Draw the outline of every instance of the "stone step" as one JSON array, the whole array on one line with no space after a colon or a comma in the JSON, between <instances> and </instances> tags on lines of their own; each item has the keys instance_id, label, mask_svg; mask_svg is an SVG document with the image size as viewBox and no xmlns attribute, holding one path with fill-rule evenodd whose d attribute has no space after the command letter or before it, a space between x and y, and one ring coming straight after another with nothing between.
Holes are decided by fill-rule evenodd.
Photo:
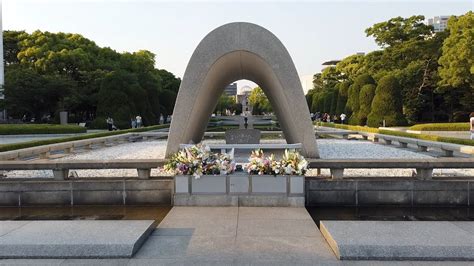
<instances>
[{"instance_id":1,"label":"stone step","mask_svg":"<svg viewBox=\"0 0 474 266\"><path fill-rule=\"evenodd\" d=\"M474 222L423 221L320 221L320 230L338 258L342 260L427 260L434 261L461 260L474 261Z\"/></svg>"},{"instance_id":2,"label":"stone step","mask_svg":"<svg viewBox=\"0 0 474 266\"><path fill-rule=\"evenodd\" d=\"M0 259L14 258L130 258L135 254L154 229L154 220L117 220L113 221L103 220L73 220L71 221L0 221Z\"/></svg>"}]
</instances>

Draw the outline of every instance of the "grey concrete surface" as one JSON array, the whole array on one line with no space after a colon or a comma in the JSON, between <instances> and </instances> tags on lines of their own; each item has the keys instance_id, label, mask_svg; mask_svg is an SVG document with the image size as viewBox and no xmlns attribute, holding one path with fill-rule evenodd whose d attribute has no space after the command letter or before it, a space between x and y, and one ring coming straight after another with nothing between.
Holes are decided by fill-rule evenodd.
<instances>
[{"instance_id":1,"label":"grey concrete surface","mask_svg":"<svg viewBox=\"0 0 474 266\"><path fill-rule=\"evenodd\" d=\"M306 179L306 206L317 206L340 205L363 206L389 205L418 206L472 206L474 195L474 183L473 178L446 179L428 180L418 180L403 178L367 178L365 179L349 179L339 180L317 179Z\"/></svg>"},{"instance_id":2,"label":"grey concrete surface","mask_svg":"<svg viewBox=\"0 0 474 266\"><path fill-rule=\"evenodd\" d=\"M457 266L472 265L472 262L448 261L439 262L433 261L358 261L338 260L314 223L305 208L223 207L174 207L156 229L137 253L132 258L116 259L0 259L0 265L220 265L365 265L381 265L404 266L422 265L431 266L452 265ZM473 233L474 229L469 223L462 223L457 225L467 232ZM10 225L11 231L15 228Z\"/></svg>"},{"instance_id":3,"label":"grey concrete surface","mask_svg":"<svg viewBox=\"0 0 474 266\"><path fill-rule=\"evenodd\" d=\"M474 261L474 222L405 221L320 221L320 227L321 231L337 257L343 260L442 260L458 260Z\"/></svg>"},{"instance_id":4,"label":"grey concrete surface","mask_svg":"<svg viewBox=\"0 0 474 266\"><path fill-rule=\"evenodd\" d=\"M153 229L154 220L143 220L127 221L123 220L115 221L108 221L90 220L74 221L0 221L0 258L109 258L120 257L127 258L132 256L141 246Z\"/></svg>"},{"instance_id":5,"label":"grey concrete surface","mask_svg":"<svg viewBox=\"0 0 474 266\"><path fill-rule=\"evenodd\" d=\"M77 205L138 205L142 204L171 205L172 201L172 194L174 183L172 179L152 179L144 180L130 179L122 178L124 179L106 180L91 179L54 181L52 180L13 180L6 182L0 182L0 206L31 206L58 205L62 206Z\"/></svg>"},{"instance_id":6,"label":"grey concrete surface","mask_svg":"<svg viewBox=\"0 0 474 266\"><path fill-rule=\"evenodd\" d=\"M226 85L236 80L245 79L251 80L259 84L267 96L277 116L286 139L288 143L302 143L304 156L318 158L317 146L314 137L314 132L308 109L299 77L291 57L282 43L269 31L255 24L240 22L225 24L212 31L199 43L188 64L178 93L169 135L166 154L169 155L177 151L180 144L192 142L197 143L201 141L211 114L217 103L218 98L222 93Z\"/></svg>"},{"instance_id":7,"label":"grey concrete surface","mask_svg":"<svg viewBox=\"0 0 474 266\"><path fill-rule=\"evenodd\" d=\"M174 207L167 215L133 259L137 264L143 260L168 260L185 264L189 262L208 264L256 264L271 264L277 262L277 265L287 265L297 262L316 265L326 262L326 264L339 263L332 253L306 209L302 208L228 207Z\"/></svg>"}]
</instances>

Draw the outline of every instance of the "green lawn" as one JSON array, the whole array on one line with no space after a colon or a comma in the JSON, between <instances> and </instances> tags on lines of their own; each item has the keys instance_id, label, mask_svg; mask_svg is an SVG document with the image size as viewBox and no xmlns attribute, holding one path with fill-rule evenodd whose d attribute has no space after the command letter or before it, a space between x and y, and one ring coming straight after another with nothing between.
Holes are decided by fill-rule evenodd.
<instances>
[{"instance_id":1,"label":"green lawn","mask_svg":"<svg viewBox=\"0 0 474 266\"><path fill-rule=\"evenodd\" d=\"M47 124L0 124L0 135L6 135L29 134L57 134L80 133L86 133L87 129L83 127L76 125L69 125Z\"/></svg>"},{"instance_id":2,"label":"green lawn","mask_svg":"<svg viewBox=\"0 0 474 266\"><path fill-rule=\"evenodd\" d=\"M66 142L71 141L87 139L117 135L128 133L137 132L141 132L165 128L169 127L169 123L164 125L158 125L140 128L133 129L129 129L96 133L85 134L77 136L68 137L52 139L33 141L18 143L0 145L0 152L9 151L19 149L32 147L51 144Z\"/></svg>"},{"instance_id":3,"label":"green lawn","mask_svg":"<svg viewBox=\"0 0 474 266\"><path fill-rule=\"evenodd\" d=\"M465 123L439 123L419 124L410 127L409 130L420 131L469 131L470 127L468 122L463 122Z\"/></svg>"},{"instance_id":4,"label":"green lawn","mask_svg":"<svg viewBox=\"0 0 474 266\"><path fill-rule=\"evenodd\" d=\"M357 131L361 131L373 133L377 133L381 134L399 136L425 140L443 142L464 145L474 146L474 140L456 138L436 136L435 135L419 134L410 133L397 131L387 130L381 130L377 128L365 127L363 126L345 125L330 123L322 123L322 126L351 130Z\"/></svg>"}]
</instances>

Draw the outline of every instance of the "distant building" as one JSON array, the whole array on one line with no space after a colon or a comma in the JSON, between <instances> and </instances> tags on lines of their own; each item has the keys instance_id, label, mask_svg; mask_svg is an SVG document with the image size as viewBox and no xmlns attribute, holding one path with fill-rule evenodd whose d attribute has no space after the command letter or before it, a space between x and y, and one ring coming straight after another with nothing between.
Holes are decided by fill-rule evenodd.
<instances>
[{"instance_id":1,"label":"distant building","mask_svg":"<svg viewBox=\"0 0 474 266\"><path fill-rule=\"evenodd\" d=\"M237 95L237 103L243 104L242 105L242 113L245 114L251 114L252 112L252 107L249 103L249 102L248 98L253 89L251 87L247 86L242 86L244 87L239 88Z\"/></svg>"},{"instance_id":2,"label":"distant building","mask_svg":"<svg viewBox=\"0 0 474 266\"><path fill-rule=\"evenodd\" d=\"M323 62L322 65L325 66L329 66L327 67L331 66L334 66L342 60L331 60L329 61Z\"/></svg>"},{"instance_id":3,"label":"distant building","mask_svg":"<svg viewBox=\"0 0 474 266\"><path fill-rule=\"evenodd\" d=\"M224 93L225 95L235 97L237 94L237 83L232 83L227 86L226 87L224 91Z\"/></svg>"},{"instance_id":4,"label":"distant building","mask_svg":"<svg viewBox=\"0 0 474 266\"><path fill-rule=\"evenodd\" d=\"M428 19L428 23L426 24L433 26L434 28L434 32L440 32L444 31L447 27L447 22L450 17L451 16L436 16L432 18L430 18Z\"/></svg>"}]
</instances>

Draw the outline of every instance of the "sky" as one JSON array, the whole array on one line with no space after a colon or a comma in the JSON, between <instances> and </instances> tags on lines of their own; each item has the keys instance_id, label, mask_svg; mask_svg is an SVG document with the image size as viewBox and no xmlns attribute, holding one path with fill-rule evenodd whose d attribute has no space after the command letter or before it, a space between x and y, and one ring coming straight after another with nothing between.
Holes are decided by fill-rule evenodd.
<instances>
[{"instance_id":1,"label":"sky","mask_svg":"<svg viewBox=\"0 0 474 266\"><path fill-rule=\"evenodd\" d=\"M117 0L48 0L3 0L3 30L14 30L62 32L78 33L94 41L100 46L110 47L119 52L146 49L156 54L156 67L166 69L181 78L194 50L203 37L212 30L226 23L241 21L254 23L264 27L274 33L287 48L295 64L304 88L308 89L312 75L320 71L322 62L334 59L340 59L358 52L368 52L379 49L371 37L366 37L364 30L375 23L384 21L397 16L408 17L414 15L423 15L427 18L442 15L460 15L474 9L474 0L446 0L442 1L418 0L413 1L405 0L377 0L289 1L183 1L137 0L133 1ZM238 86L255 84L243 80Z\"/></svg>"}]
</instances>

